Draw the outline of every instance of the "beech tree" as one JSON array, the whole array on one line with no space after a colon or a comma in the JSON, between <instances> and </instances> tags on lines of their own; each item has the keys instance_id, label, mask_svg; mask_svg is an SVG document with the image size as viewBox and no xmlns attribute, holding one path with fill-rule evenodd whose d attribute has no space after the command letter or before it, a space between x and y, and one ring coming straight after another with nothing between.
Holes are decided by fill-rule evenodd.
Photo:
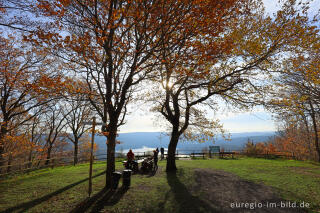
<instances>
[{"instance_id":1,"label":"beech tree","mask_svg":"<svg viewBox=\"0 0 320 213\"><path fill-rule=\"evenodd\" d=\"M38 154L38 150L42 149L43 141L44 137L45 127L43 124L43 121L41 121L42 114L38 112L38 115L34 117L22 126L22 131L27 138L30 143L30 145L27 150L29 152L27 161L29 162L27 166L30 168L32 167L32 163L35 158Z\"/></svg>"},{"instance_id":2,"label":"beech tree","mask_svg":"<svg viewBox=\"0 0 320 213\"><path fill-rule=\"evenodd\" d=\"M74 164L75 166L78 162L79 145L80 139L86 132L90 127L86 126L85 123L91 120L93 115L93 110L83 88L86 82L74 81L73 88L71 88L71 91L78 90L78 92L79 93L70 94L69 92L70 97L66 97L66 109L65 116L67 124L66 128L67 128L66 132L71 129L71 134L67 134L68 139L73 143L74 147ZM82 90L80 93L79 91Z\"/></svg>"},{"instance_id":3,"label":"beech tree","mask_svg":"<svg viewBox=\"0 0 320 213\"><path fill-rule=\"evenodd\" d=\"M286 55L282 59L282 64L278 66L277 73L273 78L274 85L272 90L270 90L270 96L266 105L268 106L271 111L277 114L282 118L287 117L287 119L282 119L288 123L293 125L300 126L298 131L302 130L301 125L298 121L302 121L308 134L304 141L310 147L307 141L313 140L313 147L318 156L317 158L320 162L320 152L318 118L320 115L320 98L319 100L320 85L319 76L320 78L319 59L320 55L319 53L320 41L318 25L319 20L319 16L309 17L307 11L308 3L301 8L299 15L296 15L296 20L291 22L295 24L296 35L292 38L290 38L290 42L288 43ZM286 128L286 130L294 129L291 125ZM289 118L296 122L287 121ZM296 142L293 138L292 143Z\"/></svg>"},{"instance_id":4,"label":"beech tree","mask_svg":"<svg viewBox=\"0 0 320 213\"><path fill-rule=\"evenodd\" d=\"M32 142L28 140L28 138L23 133L22 127L16 124L20 122L20 120L26 119L24 117L29 115L22 114L20 115L15 117L7 123L8 129L11 129L3 137L2 139L4 151L3 158L8 160L7 161L7 168L6 172L9 173L11 170L11 165L18 161L20 163L23 162L20 157L25 156L25 153L29 148L32 144ZM0 172L5 170L3 170L5 166L3 164L2 169L0 166ZM17 157L20 160L16 161Z\"/></svg>"},{"instance_id":5,"label":"beech tree","mask_svg":"<svg viewBox=\"0 0 320 213\"><path fill-rule=\"evenodd\" d=\"M278 130L277 134L273 142L277 150L283 152L291 153L291 155L300 160L311 160L318 161L318 155L315 144L315 135L313 129L312 119L308 113L302 114L295 113L283 108L278 111L277 112L276 116L277 120Z\"/></svg>"},{"instance_id":6,"label":"beech tree","mask_svg":"<svg viewBox=\"0 0 320 213\"><path fill-rule=\"evenodd\" d=\"M171 125L171 137L168 149L167 171L176 170L175 159L175 153L178 142L182 135L190 136L190 134L185 134L189 126L200 126L202 130L207 128L206 135L212 136L213 127L222 127L205 119L205 114L198 105L206 103L212 106L216 105L215 101L220 98L232 104L246 106L262 103L264 93L269 87L266 80L277 67L284 53L288 52L291 46L309 33L304 26L306 22L305 17L299 17L299 13L295 8L295 2L289 1L285 3L274 19L265 15L261 1L241 1L230 4L219 4L222 8L215 5L219 12L210 14L205 20L198 19L196 20L209 25L198 23L199 34L186 34L183 38L181 43L171 47L169 41L165 41L158 57L161 62L158 68L159 72L154 75L152 79L162 85L163 90L157 90L156 94L157 104L155 109L159 111ZM204 7L201 13L207 15L204 11L209 7ZM195 131L194 134L198 135L202 131ZM226 12L219 16L221 10Z\"/></svg>"},{"instance_id":7,"label":"beech tree","mask_svg":"<svg viewBox=\"0 0 320 213\"><path fill-rule=\"evenodd\" d=\"M292 118L292 120L302 120L308 133L308 135L305 140L306 144L313 137L315 151L317 152L319 162L320 160L319 127L318 119L320 115L320 101L319 97L320 87L319 76L320 78L319 59L319 55L318 48L320 39L318 38L309 42L307 53L303 51L303 55L296 54L286 60L283 67L283 72L275 79L278 86L276 92L268 105L272 111L282 117L286 116ZM301 47L299 51L301 54Z\"/></svg>"},{"instance_id":8,"label":"beech tree","mask_svg":"<svg viewBox=\"0 0 320 213\"><path fill-rule=\"evenodd\" d=\"M66 122L66 118L67 114L65 112L66 108L62 106L62 103L54 102L50 104L52 105L48 105L45 113L44 114L44 120L46 128L45 131L45 142L44 149L45 149L47 153L45 165L49 165L51 158L51 156L58 141L62 141L66 139L66 134L63 130L67 124Z\"/></svg>"},{"instance_id":9,"label":"beech tree","mask_svg":"<svg viewBox=\"0 0 320 213\"><path fill-rule=\"evenodd\" d=\"M175 159L176 145L183 134L188 139L197 139L200 141L206 140L213 137L217 129L223 132L222 126L217 121L207 118L206 113L202 108L197 106L201 104L207 105L209 99L214 95L219 95L226 94L244 81L239 77L248 69L232 69L229 64L223 63L223 59L230 54L233 46L231 38L225 33L238 24L237 19L243 15L248 15L248 7L249 1L226 1L222 3L210 3L200 8L198 12L205 15L199 17L193 14L189 15L197 18L190 22L186 30L163 42L163 46L158 57L162 63L156 68L160 71L150 78L161 85L160 89L156 88L156 96L152 98L156 103L154 109L160 112L170 124L171 135L168 150L167 166L166 167L167 172L176 170ZM181 42L172 45L171 39L175 39ZM224 65L220 67L214 66L220 63Z\"/></svg>"},{"instance_id":10,"label":"beech tree","mask_svg":"<svg viewBox=\"0 0 320 213\"><path fill-rule=\"evenodd\" d=\"M168 172L176 170L175 159L176 146L182 135L188 139L202 141L207 140L215 135L215 131L219 130L223 132L222 126L215 120L207 118L205 109L196 106L202 104L211 107L205 103L209 98L215 94L220 94L229 90L242 81L240 78L230 78L234 74L224 72L221 76L215 75L211 75L210 67L217 63L217 58L225 53L228 54L232 47L232 40L227 37L225 33L227 29L237 25L237 20L240 16L248 13L248 1L224 1L222 2L203 2L199 4L196 10L190 10L187 17L194 17L190 20L184 21L184 29L179 29L179 33L167 38L163 41L161 50L157 56L159 60L158 73L151 73L151 79L159 84L155 86L155 95L152 99L156 102L154 109L160 112L170 124L170 129L171 135L168 150L168 154L166 170ZM224 34L224 40L218 37Z\"/></svg>"},{"instance_id":11,"label":"beech tree","mask_svg":"<svg viewBox=\"0 0 320 213\"><path fill-rule=\"evenodd\" d=\"M46 55L36 49L25 46L11 35L8 38L0 37L0 104L0 166L3 163L4 145L3 139L7 133L31 120L41 112L38 108L54 99L56 96L52 95L59 93L64 84L61 75L55 71L52 71L51 66L52 61L46 57ZM20 119L11 126L13 120L19 117ZM51 96L48 95L50 92Z\"/></svg>"}]
</instances>

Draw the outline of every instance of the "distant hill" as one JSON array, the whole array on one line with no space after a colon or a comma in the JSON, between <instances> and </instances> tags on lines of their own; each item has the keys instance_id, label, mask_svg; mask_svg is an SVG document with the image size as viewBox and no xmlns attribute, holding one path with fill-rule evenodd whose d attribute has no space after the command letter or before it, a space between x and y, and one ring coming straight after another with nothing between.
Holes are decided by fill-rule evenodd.
<instances>
[{"instance_id":1,"label":"distant hill","mask_svg":"<svg viewBox=\"0 0 320 213\"><path fill-rule=\"evenodd\" d=\"M177 149L181 151L181 153L187 153L195 151L199 151L206 147L214 145L219 146L225 150L225 151L242 150L249 139L254 142L262 142L266 141L270 139L270 137L274 136L275 132L247 132L243 133L231 133L231 141L225 141L222 137L218 137L214 144L213 141L208 141L204 143L200 143L191 141L183 141L178 143ZM141 151L144 150L151 150L157 147L162 147L167 148L169 141L169 136L164 133L158 132L136 132L132 133L120 133L118 139L123 143L116 145L116 150L119 151L127 152L128 149L133 149ZM104 136L100 136L96 135L95 138L95 142L98 146L98 153L106 153L106 139ZM160 133L162 135L161 142L159 138Z\"/></svg>"}]
</instances>

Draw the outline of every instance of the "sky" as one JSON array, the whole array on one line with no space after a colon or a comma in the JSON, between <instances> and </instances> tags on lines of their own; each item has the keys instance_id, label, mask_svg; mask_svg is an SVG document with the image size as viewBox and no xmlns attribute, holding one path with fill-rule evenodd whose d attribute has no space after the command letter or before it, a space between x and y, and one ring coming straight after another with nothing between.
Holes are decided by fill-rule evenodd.
<instances>
[{"instance_id":1,"label":"sky","mask_svg":"<svg viewBox=\"0 0 320 213\"><path fill-rule=\"evenodd\" d=\"M215 119L219 119L225 130L230 133L247 132L253 132L276 131L277 127L272 117L273 115L265 110L261 107L257 107L249 112L232 112L227 110L222 112L215 113L209 112L208 116ZM134 107L132 114L127 116L126 119L127 122L124 126L120 127L120 133L133 132L152 132L165 131L165 129L159 125L159 120L163 120L162 115L155 113L151 113L146 106L141 106ZM266 12L270 14L274 13L278 10L279 6L278 0L263 0L266 8ZM311 4L310 15L315 14L315 11L319 10L320 6L320 0L314 0Z\"/></svg>"},{"instance_id":2,"label":"sky","mask_svg":"<svg viewBox=\"0 0 320 213\"><path fill-rule=\"evenodd\" d=\"M221 123L226 131L231 133L250 132L276 131L276 126L272 118L272 114L267 112L261 109L249 112L240 112L236 113L232 112L224 113L219 114L211 118L219 119ZM120 127L120 133L135 132L153 132L166 131L166 129L161 127L157 121L164 118L159 114L148 112L144 109L140 109L127 116L127 122L124 126Z\"/></svg>"}]
</instances>

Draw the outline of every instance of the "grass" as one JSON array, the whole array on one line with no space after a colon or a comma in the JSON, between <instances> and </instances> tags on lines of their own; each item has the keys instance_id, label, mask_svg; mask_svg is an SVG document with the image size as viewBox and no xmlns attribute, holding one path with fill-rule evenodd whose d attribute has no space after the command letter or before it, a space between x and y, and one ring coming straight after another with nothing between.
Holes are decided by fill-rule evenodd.
<instances>
[{"instance_id":1,"label":"grass","mask_svg":"<svg viewBox=\"0 0 320 213\"><path fill-rule=\"evenodd\" d=\"M12 177L0 183L0 188L2 192L2 196L0 199L0 211L8 208L9 206L14 208L9 210L20 212L21 210L35 212L46 212L46 209L54 209L58 212L63 212L67 204L70 203L76 202L86 197L85 190L86 192L88 183L87 179L88 175L88 164L82 164L75 167L71 166L60 167L52 169L43 169L26 174ZM102 173L105 168L105 164L94 164L94 176L95 174L94 183L97 181L102 181L103 177ZM79 193L79 191L83 191L85 193ZM67 201L62 203L61 201Z\"/></svg>"},{"instance_id":2,"label":"grass","mask_svg":"<svg viewBox=\"0 0 320 213\"><path fill-rule=\"evenodd\" d=\"M291 160L285 160L281 159L273 160L254 158L240 158L233 160L232 159L226 160L222 159L195 161L191 165L184 161L179 162L179 166L190 168L194 167L199 168L205 168L218 169L233 173L244 179L257 183L262 183L273 187L281 197L285 199L299 202L303 202L303 201L311 203L313 209L318 209L320 212L320 164L315 163Z\"/></svg>"},{"instance_id":3,"label":"grass","mask_svg":"<svg viewBox=\"0 0 320 213\"><path fill-rule=\"evenodd\" d=\"M44 169L21 175L14 176L4 180L0 180L0 212L68 212L72 210L76 210L80 203L84 205L90 203L90 206L79 208L83 210L100 212L180 212L187 207L195 212L207 212L206 204L200 199L201 191L188 190L196 183L193 170L197 168L204 168L224 170L233 173L246 180L271 186L285 199L299 202L303 201L311 203L313 211L320 211L320 177L319 164L290 160L272 160L248 158L241 158L234 160L222 160L218 159L210 160L178 160L177 165L179 169L177 173L168 175L164 172L165 162L159 162L160 171L155 176L145 175L133 175L130 190L118 190L115 194L102 190L105 183L105 176L103 172L105 168L105 162L95 163L93 169L93 198L87 199L88 181L88 164L83 164L76 166L68 166L51 169ZM119 161L116 165L117 171L123 168Z\"/></svg>"}]
</instances>

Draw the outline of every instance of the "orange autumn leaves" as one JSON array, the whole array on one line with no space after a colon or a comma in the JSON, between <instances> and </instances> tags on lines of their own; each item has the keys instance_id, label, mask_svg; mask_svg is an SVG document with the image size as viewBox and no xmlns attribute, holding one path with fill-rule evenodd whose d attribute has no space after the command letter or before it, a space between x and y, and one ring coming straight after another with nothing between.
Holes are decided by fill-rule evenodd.
<instances>
[{"instance_id":1,"label":"orange autumn leaves","mask_svg":"<svg viewBox=\"0 0 320 213\"><path fill-rule=\"evenodd\" d=\"M32 146L32 141L27 142L23 132L19 132L19 128L32 119L34 115L38 112L43 105L47 104L50 100L55 99L67 92L70 84L57 69L52 69L53 60L42 52L23 43L19 43L19 40L13 36L7 36L7 38L2 36L0 39L0 100L0 133L1 159L6 156L4 152L12 152L12 150L20 150L19 153L26 151Z\"/></svg>"},{"instance_id":2,"label":"orange autumn leaves","mask_svg":"<svg viewBox=\"0 0 320 213\"><path fill-rule=\"evenodd\" d=\"M195 54L202 53L198 63L205 63L205 60L212 59L217 55L223 52L230 50L231 39L225 39L221 41L214 40L223 30L224 27L234 22L238 13L243 13L246 11L238 11L241 5L247 1L241 0L209 1L159 1L152 3L145 1L128 1L118 8L113 1L84 1L81 5L74 2L58 0L51 2L39 0L38 7L44 15L52 19L55 29L62 28L64 24L68 24L76 22L80 23L84 30L81 36L70 34L62 38L56 30L49 31L39 30L36 34L32 35L28 39L38 43L45 41L53 48L66 48L83 55L83 59L87 62L101 61L105 58L101 55L101 51L105 46L109 36L112 34L115 45L111 47L115 51L126 51L129 56L133 52L129 51L132 41L128 38L124 37L126 30L132 28L131 22L138 25L135 30L143 32L147 26L149 31L159 32L159 36L166 41L166 35L169 42L177 42L187 35L198 35L209 42L187 41L186 45L191 45ZM74 9L70 12L67 8L71 3ZM147 19L143 16L148 16L148 22L144 24L139 24ZM168 32L176 32L174 33L163 34L162 30ZM155 33L155 44L158 38ZM80 14L82 7L83 14ZM81 6L83 3L86 7Z\"/></svg>"}]
</instances>

